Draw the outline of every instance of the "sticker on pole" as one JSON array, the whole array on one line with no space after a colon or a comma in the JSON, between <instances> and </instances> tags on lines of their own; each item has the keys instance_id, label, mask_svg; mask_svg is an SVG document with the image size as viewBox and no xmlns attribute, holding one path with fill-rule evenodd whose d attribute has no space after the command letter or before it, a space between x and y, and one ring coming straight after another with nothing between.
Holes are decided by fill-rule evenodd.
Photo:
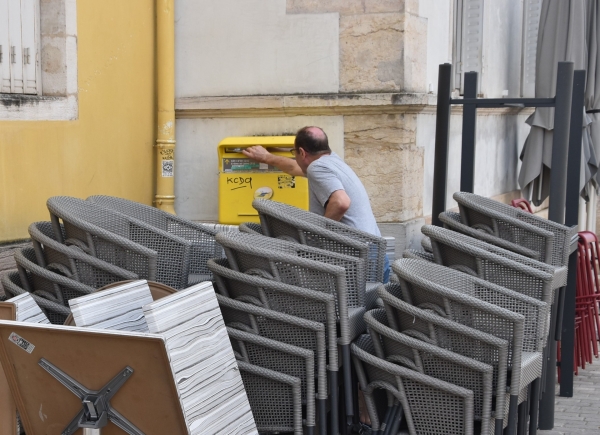
<instances>
[{"instance_id":1,"label":"sticker on pole","mask_svg":"<svg viewBox=\"0 0 600 435\"><path fill-rule=\"evenodd\" d=\"M29 353L31 354L34 350L35 346L17 334L13 332L9 335L9 341L10 341Z\"/></svg>"},{"instance_id":2,"label":"sticker on pole","mask_svg":"<svg viewBox=\"0 0 600 435\"><path fill-rule=\"evenodd\" d=\"M174 175L174 160L162 160L162 177L173 177Z\"/></svg>"}]
</instances>

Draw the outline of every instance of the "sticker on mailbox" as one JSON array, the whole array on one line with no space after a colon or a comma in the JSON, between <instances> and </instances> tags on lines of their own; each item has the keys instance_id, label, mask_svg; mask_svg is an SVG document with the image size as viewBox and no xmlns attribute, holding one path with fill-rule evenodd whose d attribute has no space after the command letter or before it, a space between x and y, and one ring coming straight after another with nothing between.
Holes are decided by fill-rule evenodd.
<instances>
[{"instance_id":1,"label":"sticker on mailbox","mask_svg":"<svg viewBox=\"0 0 600 435\"><path fill-rule=\"evenodd\" d=\"M222 164L223 172L229 173L236 172L281 172L273 166L261 163L256 162L250 159L244 158L222 158Z\"/></svg>"},{"instance_id":2,"label":"sticker on mailbox","mask_svg":"<svg viewBox=\"0 0 600 435\"><path fill-rule=\"evenodd\" d=\"M295 188L295 176L287 175L282 175L278 176L278 187L279 189L290 188Z\"/></svg>"},{"instance_id":3,"label":"sticker on mailbox","mask_svg":"<svg viewBox=\"0 0 600 435\"><path fill-rule=\"evenodd\" d=\"M9 341L10 341L29 353L31 354L34 350L35 346L17 334L13 332L9 335Z\"/></svg>"},{"instance_id":4,"label":"sticker on mailbox","mask_svg":"<svg viewBox=\"0 0 600 435\"><path fill-rule=\"evenodd\" d=\"M269 187L260 187L255 191L254 196L255 199L271 199L273 195L273 190Z\"/></svg>"}]
</instances>

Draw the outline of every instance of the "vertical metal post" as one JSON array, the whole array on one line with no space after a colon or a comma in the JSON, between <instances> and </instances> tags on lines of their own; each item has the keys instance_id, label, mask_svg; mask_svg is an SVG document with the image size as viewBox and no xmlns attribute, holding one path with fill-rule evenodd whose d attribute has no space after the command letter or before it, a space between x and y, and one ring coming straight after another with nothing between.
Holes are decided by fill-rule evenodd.
<instances>
[{"instance_id":1,"label":"vertical metal post","mask_svg":"<svg viewBox=\"0 0 600 435\"><path fill-rule=\"evenodd\" d=\"M567 169L568 149L571 114L573 79L573 74L574 66L572 62L559 62L557 74L556 96L552 155L550 181L550 199L548 215L549 220L562 224L564 223L565 212Z\"/></svg>"},{"instance_id":2,"label":"vertical metal post","mask_svg":"<svg viewBox=\"0 0 600 435\"><path fill-rule=\"evenodd\" d=\"M573 77L574 66L572 62L559 62L557 73L555 112L550 182L549 220L559 223L564 225L565 213L567 170L569 135L571 116ZM539 429L546 430L553 430L554 422L556 371L556 346L555 335L558 299L556 296L552 308L550 329L545 354L545 377L542 381L543 385L543 392L539 407Z\"/></svg>"},{"instance_id":3,"label":"vertical metal post","mask_svg":"<svg viewBox=\"0 0 600 435\"><path fill-rule=\"evenodd\" d=\"M83 435L101 435L101 429L97 429L83 428Z\"/></svg>"},{"instance_id":4,"label":"vertical metal post","mask_svg":"<svg viewBox=\"0 0 600 435\"><path fill-rule=\"evenodd\" d=\"M574 72L570 135L569 146L569 154L567 178L567 191L565 219L565 225L570 226L577 225L579 216L579 187L581 168L582 138L582 128L586 72L585 70L578 70ZM560 396L567 397L573 397L574 332L577 262L577 250L569 256L569 264L567 285L564 291L564 298L562 310L561 339L561 371Z\"/></svg>"},{"instance_id":5,"label":"vertical metal post","mask_svg":"<svg viewBox=\"0 0 600 435\"><path fill-rule=\"evenodd\" d=\"M476 144L476 124L477 108L476 104L463 104L463 111L462 141L461 162L460 191L474 193L475 148ZM466 72L464 79L464 98L477 98L478 72Z\"/></svg>"},{"instance_id":6,"label":"vertical metal post","mask_svg":"<svg viewBox=\"0 0 600 435\"><path fill-rule=\"evenodd\" d=\"M450 100L451 89L452 67L448 62L439 66L437 108L436 125L434 168L433 181L432 216L432 225L442 226L438 216L442 212L446 210L446 195L447 177L450 115L451 111Z\"/></svg>"}]
</instances>

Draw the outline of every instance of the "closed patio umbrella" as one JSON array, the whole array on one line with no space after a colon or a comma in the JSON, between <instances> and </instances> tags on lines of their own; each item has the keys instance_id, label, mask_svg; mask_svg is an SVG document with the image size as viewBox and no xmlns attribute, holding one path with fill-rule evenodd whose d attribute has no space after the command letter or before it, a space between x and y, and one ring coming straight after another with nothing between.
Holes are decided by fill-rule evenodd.
<instances>
[{"instance_id":1,"label":"closed patio umbrella","mask_svg":"<svg viewBox=\"0 0 600 435\"><path fill-rule=\"evenodd\" d=\"M538 38L536 65L535 98L554 97L556 89L556 77L558 61L572 61L576 69L587 69L588 57L587 47L588 9L592 9L587 2L580 0L544 0L542 6ZM554 121L554 108L539 108L525 121L532 127L521 154L522 165L519 177L519 183L524 196L529 199L536 205L540 205L549 195L550 176ZM580 183L582 196L587 198L591 189L595 189L598 170L597 154L593 145L590 129L586 127L594 121L586 113L583 120L583 142L582 163L584 169L581 174Z\"/></svg>"}]
</instances>

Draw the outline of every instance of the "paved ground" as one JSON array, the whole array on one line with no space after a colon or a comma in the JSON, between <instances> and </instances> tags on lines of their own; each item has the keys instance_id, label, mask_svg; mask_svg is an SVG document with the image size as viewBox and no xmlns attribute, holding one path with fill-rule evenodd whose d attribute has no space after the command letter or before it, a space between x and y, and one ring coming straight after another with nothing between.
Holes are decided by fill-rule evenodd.
<instances>
[{"instance_id":1,"label":"paved ground","mask_svg":"<svg viewBox=\"0 0 600 435\"><path fill-rule=\"evenodd\" d=\"M579 375L574 377L574 395L572 398L556 397L555 420L555 425L553 430L543 431L537 431L541 435L589 435L600 434L600 359L594 359L592 365L586 365L586 370L579 370Z\"/></svg>"}]
</instances>

